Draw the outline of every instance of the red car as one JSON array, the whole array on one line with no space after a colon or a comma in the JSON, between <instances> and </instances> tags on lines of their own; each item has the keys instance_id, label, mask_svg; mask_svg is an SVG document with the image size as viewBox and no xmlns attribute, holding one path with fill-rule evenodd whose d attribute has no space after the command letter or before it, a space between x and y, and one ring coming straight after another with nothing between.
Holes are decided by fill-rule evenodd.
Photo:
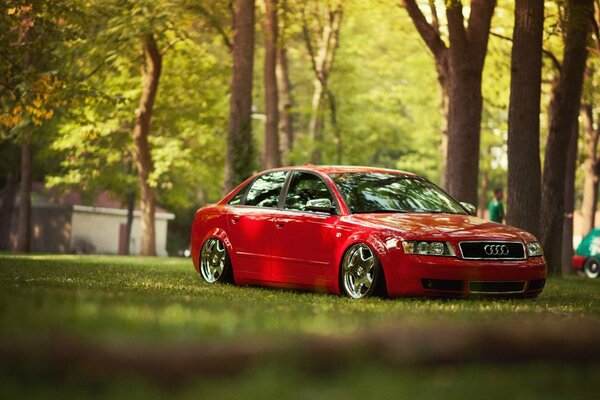
<instances>
[{"instance_id":1,"label":"red car","mask_svg":"<svg viewBox=\"0 0 600 400\"><path fill-rule=\"evenodd\" d=\"M387 169L340 166L309 166L267 170L245 181L218 203L201 208L196 214L191 234L191 255L196 269L207 283L228 281L240 285L262 285L324 291L359 298L375 294L394 296L448 296L481 295L534 297L542 292L546 278L546 264L541 246L533 235L513 227L483 220L472 215L475 207L457 201L426 179L410 173Z\"/></svg>"}]
</instances>

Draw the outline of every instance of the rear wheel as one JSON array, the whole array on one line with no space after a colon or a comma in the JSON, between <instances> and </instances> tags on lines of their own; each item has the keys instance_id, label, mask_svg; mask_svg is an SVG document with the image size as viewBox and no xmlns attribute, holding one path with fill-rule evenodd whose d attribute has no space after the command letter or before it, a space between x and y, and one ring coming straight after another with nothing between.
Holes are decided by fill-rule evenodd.
<instances>
[{"instance_id":1,"label":"rear wheel","mask_svg":"<svg viewBox=\"0 0 600 400\"><path fill-rule=\"evenodd\" d=\"M382 275L380 263L377 257L370 247L363 243L358 243L351 246L346 252L343 257L340 271L341 284L343 293L350 297L358 299L376 294L377 289Z\"/></svg>"},{"instance_id":2,"label":"rear wheel","mask_svg":"<svg viewBox=\"0 0 600 400\"><path fill-rule=\"evenodd\" d=\"M217 238L210 238L203 245L200 255L200 273L202 277L207 283L224 282L231 282L232 270L230 259L224 244Z\"/></svg>"},{"instance_id":3,"label":"rear wheel","mask_svg":"<svg viewBox=\"0 0 600 400\"><path fill-rule=\"evenodd\" d=\"M587 258L583 266L583 271L586 277L594 279L599 277L600 273L600 260L597 259L599 258L594 257L590 257L588 258Z\"/></svg>"}]
</instances>

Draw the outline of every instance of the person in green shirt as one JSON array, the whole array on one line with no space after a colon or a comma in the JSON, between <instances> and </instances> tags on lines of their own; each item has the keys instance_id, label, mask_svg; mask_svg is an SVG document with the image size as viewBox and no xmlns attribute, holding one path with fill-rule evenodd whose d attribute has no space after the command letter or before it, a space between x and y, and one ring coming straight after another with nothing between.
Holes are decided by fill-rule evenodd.
<instances>
[{"instance_id":1,"label":"person in green shirt","mask_svg":"<svg viewBox=\"0 0 600 400\"><path fill-rule=\"evenodd\" d=\"M488 206L489 215L489 219L494 222L503 223L505 216L504 208L502 200L503 200L503 188L496 188L494 191L494 198L490 202Z\"/></svg>"}]
</instances>

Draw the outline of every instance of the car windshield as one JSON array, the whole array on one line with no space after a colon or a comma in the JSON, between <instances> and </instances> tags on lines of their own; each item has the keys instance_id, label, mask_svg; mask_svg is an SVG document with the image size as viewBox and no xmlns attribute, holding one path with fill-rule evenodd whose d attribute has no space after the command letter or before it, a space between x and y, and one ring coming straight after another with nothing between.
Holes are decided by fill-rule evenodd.
<instances>
[{"instance_id":1,"label":"car windshield","mask_svg":"<svg viewBox=\"0 0 600 400\"><path fill-rule=\"evenodd\" d=\"M460 204L439 188L430 182L419 177L390 173L359 172L351 173L338 173L330 175L340 191L347 205L352 213L405 213L409 212L438 213L467 214Z\"/></svg>"}]
</instances>

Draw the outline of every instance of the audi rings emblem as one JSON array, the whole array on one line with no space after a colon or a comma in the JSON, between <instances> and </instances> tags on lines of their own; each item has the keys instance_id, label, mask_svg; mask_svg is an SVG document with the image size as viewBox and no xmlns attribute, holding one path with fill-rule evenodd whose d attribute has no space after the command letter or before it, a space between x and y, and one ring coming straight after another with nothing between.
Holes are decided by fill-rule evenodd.
<instances>
[{"instance_id":1,"label":"audi rings emblem","mask_svg":"<svg viewBox=\"0 0 600 400\"><path fill-rule=\"evenodd\" d=\"M505 256L509 254L509 250L508 246L504 245L485 245L484 248L486 255L491 256Z\"/></svg>"}]
</instances>

